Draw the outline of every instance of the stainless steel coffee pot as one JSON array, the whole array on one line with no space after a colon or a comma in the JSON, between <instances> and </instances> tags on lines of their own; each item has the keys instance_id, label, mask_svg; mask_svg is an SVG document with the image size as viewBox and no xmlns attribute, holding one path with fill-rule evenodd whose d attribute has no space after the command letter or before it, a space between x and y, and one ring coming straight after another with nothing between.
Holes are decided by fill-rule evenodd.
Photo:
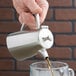
<instances>
[{"instance_id":1,"label":"stainless steel coffee pot","mask_svg":"<svg viewBox=\"0 0 76 76\"><path fill-rule=\"evenodd\" d=\"M21 30L18 32L12 33L8 35L6 39L7 47L9 51L17 60L21 61L26 59L30 57L35 55L36 53L37 55L38 50L40 50L44 48L44 49L48 49L52 47L54 40L52 32L50 31L48 26L44 25L43 24L39 30L30 32L31 31L23 31L24 24L23 26L22 24ZM39 25L38 22L37 24Z\"/></svg>"}]
</instances>

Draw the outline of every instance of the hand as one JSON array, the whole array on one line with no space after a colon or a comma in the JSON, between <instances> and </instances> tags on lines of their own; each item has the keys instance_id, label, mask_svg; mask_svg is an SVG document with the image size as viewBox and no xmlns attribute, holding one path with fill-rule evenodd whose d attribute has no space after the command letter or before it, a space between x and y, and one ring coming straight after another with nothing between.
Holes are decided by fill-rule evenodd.
<instances>
[{"instance_id":1,"label":"hand","mask_svg":"<svg viewBox=\"0 0 76 76\"><path fill-rule=\"evenodd\" d=\"M23 23L27 25L30 29L36 29L37 28L35 24L36 24L35 21L35 16L34 18L33 14L37 14L38 13L40 17L40 23L43 23L44 19L45 20L49 6L48 2L46 1L48 0L13 0L13 4L16 10L19 15L19 20L21 24Z\"/></svg>"}]
</instances>

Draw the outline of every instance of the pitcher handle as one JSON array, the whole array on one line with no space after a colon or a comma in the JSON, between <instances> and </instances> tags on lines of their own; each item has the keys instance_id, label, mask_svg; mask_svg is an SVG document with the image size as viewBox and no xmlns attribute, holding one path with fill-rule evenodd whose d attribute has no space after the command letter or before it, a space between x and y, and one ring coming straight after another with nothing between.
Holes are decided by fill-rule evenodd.
<instances>
[{"instance_id":1,"label":"pitcher handle","mask_svg":"<svg viewBox=\"0 0 76 76\"><path fill-rule=\"evenodd\" d=\"M35 14L35 18L37 29L40 29L40 19L39 14Z\"/></svg>"},{"instance_id":2,"label":"pitcher handle","mask_svg":"<svg viewBox=\"0 0 76 76\"><path fill-rule=\"evenodd\" d=\"M25 25L24 22L21 26L20 31L23 31Z\"/></svg>"},{"instance_id":3,"label":"pitcher handle","mask_svg":"<svg viewBox=\"0 0 76 76\"><path fill-rule=\"evenodd\" d=\"M71 68L67 69L69 70L69 76L75 76L74 70Z\"/></svg>"},{"instance_id":4,"label":"pitcher handle","mask_svg":"<svg viewBox=\"0 0 76 76\"><path fill-rule=\"evenodd\" d=\"M40 21L39 14L35 14L35 18L37 29L40 29ZM24 31L23 30L25 24L23 23L20 29L20 31Z\"/></svg>"}]
</instances>

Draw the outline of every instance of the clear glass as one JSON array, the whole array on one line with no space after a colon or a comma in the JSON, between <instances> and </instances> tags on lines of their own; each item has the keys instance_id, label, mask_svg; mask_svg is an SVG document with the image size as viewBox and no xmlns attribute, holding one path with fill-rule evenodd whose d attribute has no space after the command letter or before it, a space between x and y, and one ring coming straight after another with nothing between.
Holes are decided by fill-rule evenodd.
<instances>
[{"instance_id":1,"label":"clear glass","mask_svg":"<svg viewBox=\"0 0 76 76\"><path fill-rule=\"evenodd\" d=\"M51 64L52 65L51 68L52 66L53 76L74 76L74 72L73 69L69 68L67 63L56 61L52 61ZM47 63L43 61L39 62L36 62L31 64L30 67L30 76L52 76L52 75L51 71L47 68Z\"/></svg>"}]
</instances>

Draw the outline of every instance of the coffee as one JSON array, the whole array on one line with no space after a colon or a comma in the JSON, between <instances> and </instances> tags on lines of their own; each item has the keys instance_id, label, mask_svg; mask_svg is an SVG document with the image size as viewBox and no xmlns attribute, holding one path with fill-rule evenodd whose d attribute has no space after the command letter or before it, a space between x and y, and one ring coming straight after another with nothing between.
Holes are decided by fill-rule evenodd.
<instances>
[{"instance_id":1,"label":"coffee","mask_svg":"<svg viewBox=\"0 0 76 76\"><path fill-rule=\"evenodd\" d=\"M52 65L50 59L49 61L49 57L46 57L45 59L47 63L48 68L50 71L52 76L54 76L54 73L52 69Z\"/></svg>"}]
</instances>

